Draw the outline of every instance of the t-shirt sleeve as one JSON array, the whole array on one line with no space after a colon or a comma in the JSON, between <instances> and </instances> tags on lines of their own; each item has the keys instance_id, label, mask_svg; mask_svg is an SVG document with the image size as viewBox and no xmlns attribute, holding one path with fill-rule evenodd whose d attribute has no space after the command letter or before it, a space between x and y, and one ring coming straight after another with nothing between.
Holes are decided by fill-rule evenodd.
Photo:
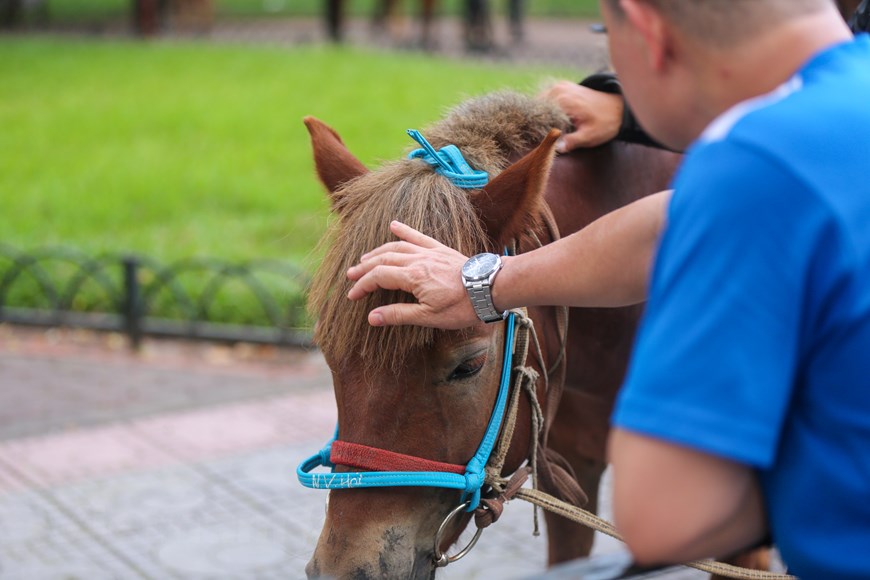
<instances>
[{"instance_id":1,"label":"t-shirt sleeve","mask_svg":"<svg viewBox=\"0 0 870 580\"><path fill-rule=\"evenodd\" d=\"M676 180L666 228L656 260L647 308L639 331L630 368L612 420L616 426L759 467L767 467L774 459L797 368L805 284L813 241L820 227L812 198L805 186L775 159L729 141L702 145L690 154Z\"/></svg>"}]
</instances>

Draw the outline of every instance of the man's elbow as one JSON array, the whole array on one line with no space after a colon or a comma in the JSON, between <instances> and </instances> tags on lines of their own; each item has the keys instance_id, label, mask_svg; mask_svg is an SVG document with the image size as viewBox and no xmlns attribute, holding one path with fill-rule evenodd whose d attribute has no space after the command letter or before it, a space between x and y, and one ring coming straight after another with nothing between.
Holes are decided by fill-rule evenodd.
<instances>
[{"instance_id":1,"label":"man's elbow","mask_svg":"<svg viewBox=\"0 0 870 580\"><path fill-rule=\"evenodd\" d=\"M698 451L615 428L610 438L610 457L613 468L613 500L615 523L639 564L652 565L677 563L732 553L762 535L765 528L760 490L753 472L746 466Z\"/></svg>"},{"instance_id":2,"label":"man's elbow","mask_svg":"<svg viewBox=\"0 0 870 580\"><path fill-rule=\"evenodd\" d=\"M638 565L647 566L681 563L686 561L686 555L693 539L684 536L685 529L680 529L676 526L671 525L667 518L662 518L661 514L649 513L643 509L635 509L628 513L621 513L618 509L615 514L615 523L632 555L634 560Z\"/></svg>"}]
</instances>

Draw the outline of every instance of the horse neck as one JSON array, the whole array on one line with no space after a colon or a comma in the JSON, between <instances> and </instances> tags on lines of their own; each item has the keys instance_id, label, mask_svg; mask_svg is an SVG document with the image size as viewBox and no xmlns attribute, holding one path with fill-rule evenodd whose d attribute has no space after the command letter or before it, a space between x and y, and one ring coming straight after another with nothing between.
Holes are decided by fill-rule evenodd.
<instances>
[{"instance_id":1,"label":"horse neck","mask_svg":"<svg viewBox=\"0 0 870 580\"><path fill-rule=\"evenodd\" d=\"M545 199L557 217L558 225L563 236L570 235L607 213L645 196L667 188L674 171L682 156L677 154L644 146L613 142L605 146L580 150L557 157L554 161L545 195Z\"/></svg>"},{"instance_id":2,"label":"horse neck","mask_svg":"<svg viewBox=\"0 0 870 580\"><path fill-rule=\"evenodd\" d=\"M535 357L530 357L530 363L542 376L546 375L550 390L561 390L564 379L564 363L567 326L567 309L563 307L545 306L529 307L529 316L534 322L540 346L540 360ZM561 237L560 230L556 219L548 203L545 200L535 220L536 225L518 243L518 253L525 253L549 244ZM553 397L552 394L541 391L539 397L542 402Z\"/></svg>"},{"instance_id":3,"label":"horse neck","mask_svg":"<svg viewBox=\"0 0 870 580\"><path fill-rule=\"evenodd\" d=\"M637 322L642 309L638 306L619 309L593 309L571 308L566 357L570 362L565 371L565 393L561 405L569 409L576 420L574 425L556 425L555 431L563 430L563 439L571 440L575 451L588 458L604 459L604 445L609 427L610 411L625 373ZM581 150L558 157L554 162L544 199L555 214L561 235L567 236L581 229L605 214L649 194L666 189L681 158L676 154L643 146L614 143L603 147ZM579 442L575 433L578 425L583 425L584 438Z\"/></svg>"}]
</instances>

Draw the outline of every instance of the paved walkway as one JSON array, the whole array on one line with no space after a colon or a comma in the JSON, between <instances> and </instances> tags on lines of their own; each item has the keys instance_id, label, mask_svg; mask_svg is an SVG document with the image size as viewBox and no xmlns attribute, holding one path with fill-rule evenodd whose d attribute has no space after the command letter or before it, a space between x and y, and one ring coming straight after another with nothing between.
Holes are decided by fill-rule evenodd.
<instances>
[{"instance_id":1,"label":"paved walkway","mask_svg":"<svg viewBox=\"0 0 870 580\"><path fill-rule=\"evenodd\" d=\"M298 485L294 467L324 442L334 428L335 414L328 369L317 353L148 342L138 356L128 352L121 337L57 331L11 331L0 326L0 580L202 579L291 579L304 577L303 568L312 551L323 520L325 495ZM532 538L531 508L514 501L502 522L487 531L475 551L465 560L447 569L439 578L521 578L533 576L544 569L545 538ZM596 546L598 553L619 550L619 546L607 538Z\"/></svg>"}]
</instances>

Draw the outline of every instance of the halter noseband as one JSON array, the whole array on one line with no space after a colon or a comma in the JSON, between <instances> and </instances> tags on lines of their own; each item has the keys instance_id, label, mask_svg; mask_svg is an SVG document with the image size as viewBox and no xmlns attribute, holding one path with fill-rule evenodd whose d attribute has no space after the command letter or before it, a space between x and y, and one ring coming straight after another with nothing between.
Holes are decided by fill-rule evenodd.
<instances>
[{"instance_id":1,"label":"halter noseband","mask_svg":"<svg viewBox=\"0 0 870 580\"><path fill-rule=\"evenodd\" d=\"M503 366L496 403L485 433L476 453L465 466L433 461L338 440L338 426L334 437L319 452L302 462L297 468L297 477L303 486L315 489L347 489L377 487L434 487L461 490L463 494L461 501L467 505L465 511L471 512L478 507L485 482L485 469L497 440L508 399L511 381L516 321L516 315L511 313L506 320L505 342ZM349 472L334 472L337 464L379 471ZM330 467L330 472L310 473L318 467Z\"/></svg>"}]
</instances>

